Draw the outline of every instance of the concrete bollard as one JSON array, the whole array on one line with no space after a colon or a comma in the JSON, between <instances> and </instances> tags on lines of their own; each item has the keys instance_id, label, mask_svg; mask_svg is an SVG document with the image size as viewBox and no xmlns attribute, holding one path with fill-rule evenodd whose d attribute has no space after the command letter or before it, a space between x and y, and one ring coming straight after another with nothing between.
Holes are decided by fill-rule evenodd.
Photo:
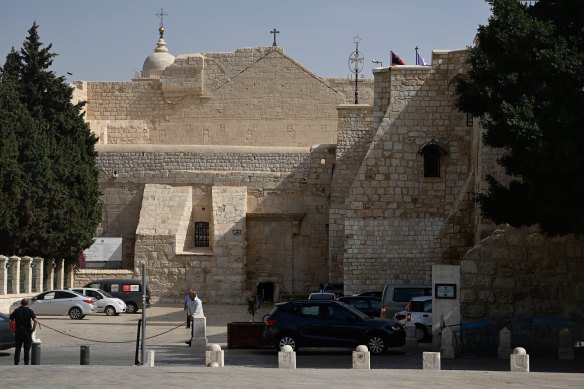
<instances>
[{"instance_id":1,"label":"concrete bollard","mask_svg":"<svg viewBox=\"0 0 584 389\"><path fill-rule=\"evenodd\" d=\"M82 345L84 346L80 346L80 365L90 365L90 347L87 345Z\"/></svg>"},{"instance_id":2,"label":"concrete bollard","mask_svg":"<svg viewBox=\"0 0 584 389\"><path fill-rule=\"evenodd\" d=\"M296 354L293 350L291 346L286 345L281 348L281 350L278 354L278 362L279 368L296 369Z\"/></svg>"},{"instance_id":3,"label":"concrete bollard","mask_svg":"<svg viewBox=\"0 0 584 389\"><path fill-rule=\"evenodd\" d=\"M205 361L207 367L224 367L224 352L218 344L208 344L206 351L206 363Z\"/></svg>"},{"instance_id":4,"label":"concrete bollard","mask_svg":"<svg viewBox=\"0 0 584 389\"><path fill-rule=\"evenodd\" d=\"M155 350L147 350L147 359L143 366L150 367L154 367L155 365Z\"/></svg>"},{"instance_id":5,"label":"concrete bollard","mask_svg":"<svg viewBox=\"0 0 584 389\"><path fill-rule=\"evenodd\" d=\"M511 331L506 327L499 332L498 359L507 359L511 353Z\"/></svg>"},{"instance_id":6,"label":"concrete bollard","mask_svg":"<svg viewBox=\"0 0 584 389\"><path fill-rule=\"evenodd\" d=\"M440 353L442 358L447 359L451 359L455 358L454 341L454 335L452 330L449 326L442 329L441 336L441 342Z\"/></svg>"},{"instance_id":7,"label":"concrete bollard","mask_svg":"<svg viewBox=\"0 0 584 389\"><path fill-rule=\"evenodd\" d=\"M206 322L206 317L202 316L203 317L194 317L192 324L192 332L191 347L193 347L195 351L207 351Z\"/></svg>"},{"instance_id":8,"label":"concrete bollard","mask_svg":"<svg viewBox=\"0 0 584 389\"><path fill-rule=\"evenodd\" d=\"M574 360L574 351L571 331L567 328L562 328L559 333L559 339L558 358L562 360Z\"/></svg>"},{"instance_id":9,"label":"concrete bollard","mask_svg":"<svg viewBox=\"0 0 584 389\"><path fill-rule=\"evenodd\" d=\"M439 352L423 352L423 370L441 370L441 357Z\"/></svg>"},{"instance_id":10,"label":"concrete bollard","mask_svg":"<svg viewBox=\"0 0 584 389\"><path fill-rule=\"evenodd\" d=\"M38 341L32 343L31 354L31 365L40 365L41 357L41 343L42 342Z\"/></svg>"},{"instance_id":11,"label":"concrete bollard","mask_svg":"<svg viewBox=\"0 0 584 389\"><path fill-rule=\"evenodd\" d=\"M366 345L358 345L356 350L352 352L352 369L370 369L370 353Z\"/></svg>"},{"instance_id":12,"label":"concrete bollard","mask_svg":"<svg viewBox=\"0 0 584 389\"><path fill-rule=\"evenodd\" d=\"M529 355L527 354L525 349L521 347L518 347L513 350L513 354L510 355L510 370L513 372L529 372Z\"/></svg>"}]
</instances>

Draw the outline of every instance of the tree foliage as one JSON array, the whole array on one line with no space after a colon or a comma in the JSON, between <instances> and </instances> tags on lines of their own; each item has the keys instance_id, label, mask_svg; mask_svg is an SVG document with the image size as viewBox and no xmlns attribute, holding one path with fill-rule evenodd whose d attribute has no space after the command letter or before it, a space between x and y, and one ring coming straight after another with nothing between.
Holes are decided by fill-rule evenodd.
<instances>
[{"instance_id":1,"label":"tree foliage","mask_svg":"<svg viewBox=\"0 0 584 389\"><path fill-rule=\"evenodd\" d=\"M98 176L94 146L97 140L83 119L82 104L72 105L72 88L66 84L63 77L58 77L49 69L55 56L50 50L52 45L45 46L39 41L38 26L34 23L19 53L12 49L0 71L0 253L7 255L24 255L51 258L64 258L72 263L80 252L91 245L96 228L101 218L101 209L99 199Z\"/></svg>"},{"instance_id":2,"label":"tree foliage","mask_svg":"<svg viewBox=\"0 0 584 389\"><path fill-rule=\"evenodd\" d=\"M584 234L584 208L582 204L584 161L584 0L541 0L528 4L513 0L489 0L493 13L487 25L480 27L477 36L477 46L469 49L470 72L457 85L458 107L463 111L482 117L481 123L485 129L483 141L486 145L504 150L499 162L510 179L508 183L503 183L492 176L488 176L489 190L476 196L484 216L498 223L508 223L516 227L538 224L542 232L551 235Z\"/></svg>"}]
</instances>

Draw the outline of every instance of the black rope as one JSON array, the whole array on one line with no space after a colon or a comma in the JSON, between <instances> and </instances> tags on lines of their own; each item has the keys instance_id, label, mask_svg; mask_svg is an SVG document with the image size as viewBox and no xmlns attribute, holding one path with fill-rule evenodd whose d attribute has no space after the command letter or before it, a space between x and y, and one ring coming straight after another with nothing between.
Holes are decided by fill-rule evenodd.
<instances>
[{"instance_id":1,"label":"black rope","mask_svg":"<svg viewBox=\"0 0 584 389\"><path fill-rule=\"evenodd\" d=\"M107 341L95 340L81 337L70 334L64 332L51 327L43 323L43 327L46 327L58 333L71 337L81 340L98 343L117 344L131 343L135 343L135 340L127 341ZM186 321L170 329L161 333L151 336L150 336L145 339L151 339L163 335L172 331L186 324Z\"/></svg>"}]
</instances>

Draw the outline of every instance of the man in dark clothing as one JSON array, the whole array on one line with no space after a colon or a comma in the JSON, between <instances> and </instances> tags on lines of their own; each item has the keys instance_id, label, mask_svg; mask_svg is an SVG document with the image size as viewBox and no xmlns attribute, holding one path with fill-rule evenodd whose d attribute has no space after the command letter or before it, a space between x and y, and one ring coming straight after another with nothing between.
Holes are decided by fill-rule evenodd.
<instances>
[{"instance_id":1,"label":"man in dark clothing","mask_svg":"<svg viewBox=\"0 0 584 389\"><path fill-rule=\"evenodd\" d=\"M24 344L24 364L28 366L29 362L30 349L32 344L32 334L36 328L37 322L35 313L28 307L29 303L28 299L22 299L20 307L15 310L10 316L10 320L15 320L16 324L15 339L16 344L14 358L14 365L19 365L21 348Z\"/></svg>"}]
</instances>

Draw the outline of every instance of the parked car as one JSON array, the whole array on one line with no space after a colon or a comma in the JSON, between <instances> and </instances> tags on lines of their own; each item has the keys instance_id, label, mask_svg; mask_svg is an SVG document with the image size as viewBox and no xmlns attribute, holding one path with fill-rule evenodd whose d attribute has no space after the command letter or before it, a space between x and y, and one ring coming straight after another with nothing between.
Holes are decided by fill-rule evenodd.
<instances>
[{"instance_id":1,"label":"parked car","mask_svg":"<svg viewBox=\"0 0 584 389\"><path fill-rule=\"evenodd\" d=\"M405 345L405 331L403 327L392 320L382 319L373 319L348 305L338 301L320 300L311 301L293 301L277 304L265 319L266 326L262 334L262 343L267 346L272 346L279 350L282 346L289 345L296 351L301 347L355 347L361 344L367 345L371 353L379 354L391 347L397 347Z\"/></svg>"},{"instance_id":2,"label":"parked car","mask_svg":"<svg viewBox=\"0 0 584 389\"><path fill-rule=\"evenodd\" d=\"M143 286L141 280L133 279L102 279L87 283L83 288L95 288L103 290L107 292L111 295L124 301L127 307L126 311L129 313L136 313L139 309L143 309ZM146 308L150 307L150 293L147 287L146 292Z\"/></svg>"},{"instance_id":3,"label":"parked car","mask_svg":"<svg viewBox=\"0 0 584 389\"><path fill-rule=\"evenodd\" d=\"M335 300L335 294L333 293L311 293L308 298L308 300Z\"/></svg>"},{"instance_id":4,"label":"parked car","mask_svg":"<svg viewBox=\"0 0 584 389\"><path fill-rule=\"evenodd\" d=\"M336 299L357 309L362 312L371 317L380 317L381 305L381 298L373 296L344 296Z\"/></svg>"},{"instance_id":5,"label":"parked car","mask_svg":"<svg viewBox=\"0 0 584 389\"><path fill-rule=\"evenodd\" d=\"M397 322L401 319L406 327L411 325L415 326L415 338L419 341L423 341L431 338L432 332L432 297L430 296L413 297L408 304L406 310L396 313L395 317Z\"/></svg>"},{"instance_id":6,"label":"parked car","mask_svg":"<svg viewBox=\"0 0 584 389\"><path fill-rule=\"evenodd\" d=\"M411 299L412 297L423 296L432 296L432 290L431 286L421 285L386 285L383 291L381 313L381 317L390 319L394 318L395 313L404 310L407 304Z\"/></svg>"},{"instance_id":7,"label":"parked car","mask_svg":"<svg viewBox=\"0 0 584 389\"><path fill-rule=\"evenodd\" d=\"M334 293L336 297L337 298L344 295L344 284L340 283L328 283L323 287L323 292Z\"/></svg>"},{"instance_id":8,"label":"parked car","mask_svg":"<svg viewBox=\"0 0 584 389\"><path fill-rule=\"evenodd\" d=\"M53 316L68 315L72 319L82 319L87 315L96 313L97 307L93 299L75 292L68 290L52 290L41 293L29 300L29 307L34 311L37 316ZM12 312L21 305L21 299L11 304L10 312Z\"/></svg>"},{"instance_id":9,"label":"parked car","mask_svg":"<svg viewBox=\"0 0 584 389\"><path fill-rule=\"evenodd\" d=\"M359 296L372 296L380 298L382 297L383 291L365 291L367 292L362 292L355 295Z\"/></svg>"},{"instance_id":10,"label":"parked car","mask_svg":"<svg viewBox=\"0 0 584 389\"><path fill-rule=\"evenodd\" d=\"M123 300L119 299L100 289L92 288L68 288L68 289L83 295L90 297L94 299L97 306L97 313L105 313L109 316L118 315L121 313L126 312L127 307Z\"/></svg>"},{"instance_id":11,"label":"parked car","mask_svg":"<svg viewBox=\"0 0 584 389\"><path fill-rule=\"evenodd\" d=\"M9 315L0 312L0 350L4 350L9 349L15 346L15 337L12 331L9 326Z\"/></svg>"}]
</instances>

